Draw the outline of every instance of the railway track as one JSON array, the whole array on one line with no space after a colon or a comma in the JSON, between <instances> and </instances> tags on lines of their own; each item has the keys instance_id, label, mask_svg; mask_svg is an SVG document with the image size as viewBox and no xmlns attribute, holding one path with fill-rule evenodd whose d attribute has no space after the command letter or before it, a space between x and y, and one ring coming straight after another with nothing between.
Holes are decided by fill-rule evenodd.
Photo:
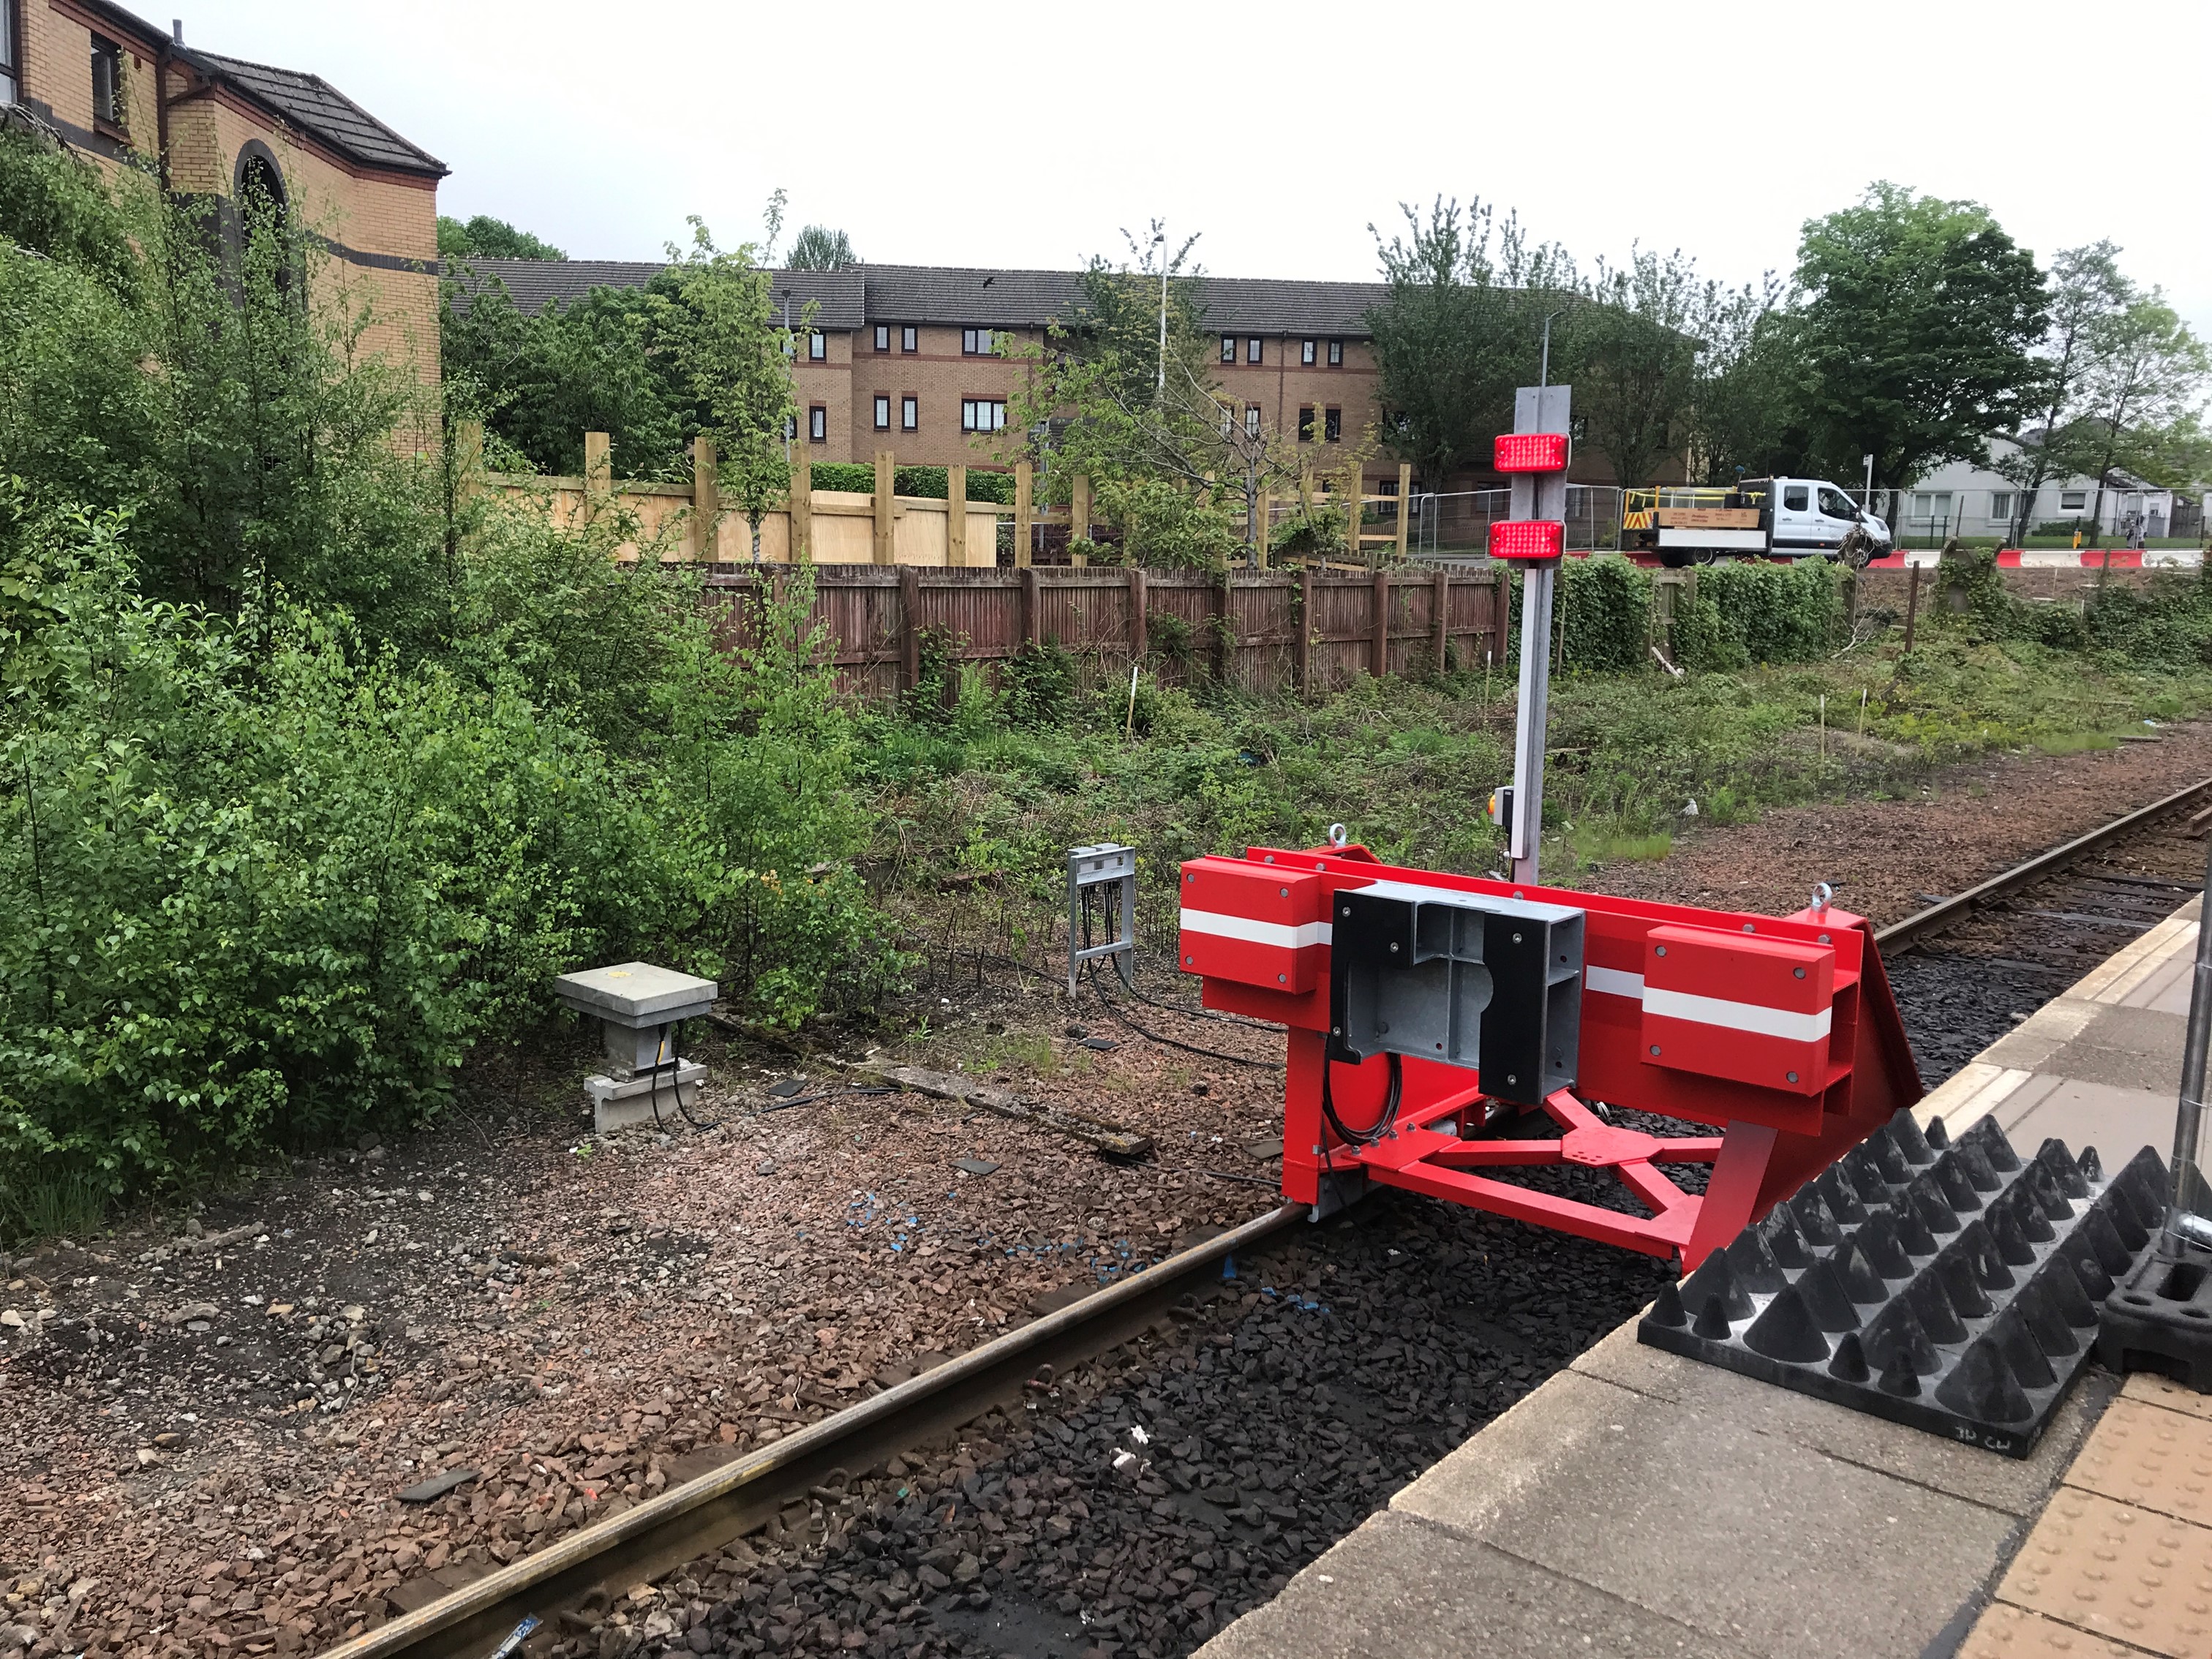
<instances>
[{"instance_id":1,"label":"railway track","mask_svg":"<svg viewBox=\"0 0 2212 1659\"><path fill-rule=\"evenodd\" d=\"M1283 1206L593 1526L329 1650L335 1659L432 1659L489 1653L527 1620L539 1620L528 1654L595 1659L658 1650L1067 1655L1103 1642L1137 1653L1184 1652L1272 1589L1417 1472L1644 1302L1664 1267L1625 1254L1386 1193L1332 1222L1320 1249L1297 1206ZM1932 1085L2201 886L2207 779L1878 932L1926 1080Z\"/></svg>"},{"instance_id":2,"label":"railway track","mask_svg":"<svg viewBox=\"0 0 2212 1659\"><path fill-rule=\"evenodd\" d=\"M2207 806L2212 806L2212 780L2208 778L1952 896L1929 896L1929 906L1876 932L1925 1085L1933 1087L2106 957L2160 922L2203 885Z\"/></svg>"}]
</instances>

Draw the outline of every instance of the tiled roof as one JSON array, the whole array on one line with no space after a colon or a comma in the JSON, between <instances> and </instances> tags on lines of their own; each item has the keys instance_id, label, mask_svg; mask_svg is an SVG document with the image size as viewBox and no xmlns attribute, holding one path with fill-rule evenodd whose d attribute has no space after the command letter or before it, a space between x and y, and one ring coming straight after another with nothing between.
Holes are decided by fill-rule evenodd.
<instances>
[{"instance_id":1,"label":"tiled roof","mask_svg":"<svg viewBox=\"0 0 2212 1659\"><path fill-rule=\"evenodd\" d=\"M445 273L459 280L464 296L495 277L504 284L518 311L534 315L550 301L567 306L598 287L643 288L668 266L663 262L580 260L544 261L512 258L468 258L446 262ZM850 268L841 270L778 270L772 273L771 299L780 306L788 301L794 322L808 301L816 302L817 326L827 331L853 331L866 325L864 287L860 271Z\"/></svg>"},{"instance_id":2,"label":"tiled roof","mask_svg":"<svg viewBox=\"0 0 2212 1659\"><path fill-rule=\"evenodd\" d=\"M817 299L822 327L834 331L856 330L871 322L1030 329L1073 319L1080 303L1080 274L1074 271L866 264L835 271L777 271L775 292ZM1388 293L1382 284L1208 277L1198 285L1207 327L1221 332L1366 337L1366 313ZM665 267L658 262L480 260L465 262L479 280L495 276L504 282L520 310L534 313L550 300L568 303L595 286L642 287Z\"/></svg>"},{"instance_id":3,"label":"tiled roof","mask_svg":"<svg viewBox=\"0 0 2212 1659\"><path fill-rule=\"evenodd\" d=\"M284 120L360 164L441 178L449 171L441 161L408 141L316 75L270 66L192 49L185 57L278 113Z\"/></svg>"}]
</instances>

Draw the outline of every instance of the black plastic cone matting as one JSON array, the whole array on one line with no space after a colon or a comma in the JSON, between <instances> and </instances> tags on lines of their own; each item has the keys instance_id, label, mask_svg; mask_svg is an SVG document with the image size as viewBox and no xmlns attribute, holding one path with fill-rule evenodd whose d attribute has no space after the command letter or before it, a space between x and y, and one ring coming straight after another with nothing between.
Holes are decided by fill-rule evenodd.
<instances>
[{"instance_id":1,"label":"black plastic cone matting","mask_svg":"<svg viewBox=\"0 0 2212 1659\"><path fill-rule=\"evenodd\" d=\"M2012 1456L2027 1456L2097 1340L2099 1309L2161 1225L2167 1189L2165 1165L2148 1147L2108 1180L2093 1148L2076 1159L2055 1139L2023 1161L1990 1117L1948 1143L1940 1121L1926 1134L1903 1112L1704 1264L1679 1286L1664 1286L1638 1328L1640 1341Z\"/></svg>"}]
</instances>

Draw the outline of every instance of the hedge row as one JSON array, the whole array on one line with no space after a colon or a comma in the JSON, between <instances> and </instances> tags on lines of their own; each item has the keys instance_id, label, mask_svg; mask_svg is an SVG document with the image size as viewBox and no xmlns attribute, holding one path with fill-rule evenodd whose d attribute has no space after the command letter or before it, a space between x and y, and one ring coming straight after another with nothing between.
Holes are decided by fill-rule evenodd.
<instances>
[{"instance_id":1,"label":"hedge row","mask_svg":"<svg viewBox=\"0 0 2212 1659\"><path fill-rule=\"evenodd\" d=\"M1844 572L1826 560L1790 564L1730 563L1697 570L1693 585L1679 592L1669 641L1676 660L1689 667L1724 672L1763 663L1811 660L1832 649L1843 627ZM1620 556L1607 556L1563 560L1554 600L1554 657L1567 669L1600 672L1625 671L1643 665L1660 628L1653 611L1655 582L1650 573ZM1522 588L1516 582L1512 602L1513 633L1508 653L1516 657Z\"/></svg>"},{"instance_id":2,"label":"hedge row","mask_svg":"<svg viewBox=\"0 0 2212 1659\"><path fill-rule=\"evenodd\" d=\"M875 471L872 463L812 463L809 472L814 489L872 493L875 488ZM913 498L949 500L949 474L946 466L902 465L895 467L893 486L895 494ZM969 501L1004 505L1013 504L1015 479L1012 474L969 469L967 477L967 492Z\"/></svg>"}]
</instances>

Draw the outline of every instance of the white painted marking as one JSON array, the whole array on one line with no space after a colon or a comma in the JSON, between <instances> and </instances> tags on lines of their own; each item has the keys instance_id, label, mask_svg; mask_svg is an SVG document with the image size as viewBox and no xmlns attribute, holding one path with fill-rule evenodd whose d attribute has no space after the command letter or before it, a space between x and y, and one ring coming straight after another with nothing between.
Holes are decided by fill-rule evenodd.
<instances>
[{"instance_id":1,"label":"white painted marking","mask_svg":"<svg viewBox=\"0 0 2212 1659\"><path fill-rule=\"evenodd\" d=\"M1641 1000L1644 994L1644 981L1640 974L1590 964L1585 968L1585 982L1589 990L1603 994Z\"/></svg>"},{"instance_id":2,"label":"white painted marking","mask_svg":"<svg viewBox=\"0 0 2212 1659\"><path fill-rule=\"evenodd\" d=\"M1289 950L1331 942L1332 930L1330 923L1317 921L1295 925L1270 922L1224 914L1185 908L1181 911L1181 930Z\"/></svg>"},{"instance_id":3,"label":"white painted marking","mask_svg":"<svg viewBox=\"0 0 2212 1659\"><path fill-rule=\"evenodd\" d=\"M1645 986L1642 1003L1647 1013L1754 1034L1802 1042L1821 1041L1831 1034L1832 1009L1826 1006L1810 1014Z\"/></svg>"}]
</instances>

